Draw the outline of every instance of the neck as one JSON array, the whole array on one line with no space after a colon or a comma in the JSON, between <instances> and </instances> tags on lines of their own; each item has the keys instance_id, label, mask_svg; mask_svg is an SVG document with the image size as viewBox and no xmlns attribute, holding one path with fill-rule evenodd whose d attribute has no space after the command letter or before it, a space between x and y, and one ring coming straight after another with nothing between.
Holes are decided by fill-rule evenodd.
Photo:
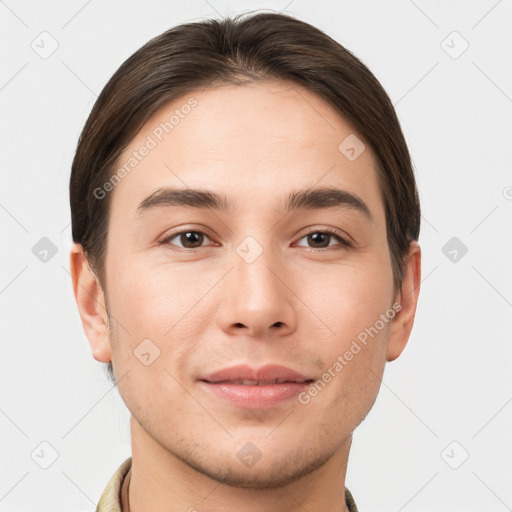
<instances>
[{"instance_id":1,"label":"neck","mask_svg":"<svg viewBox=\"0 0 512 512\"><path fill-rule=\"evenodd\" d=\"M199 472L157 443L139 424L132 416L130 420L132 443L132 463L129 487L129 498L130 512L154 512L164 510L171 512L196 512L201 511L216 512L241 509L248 512L265 510L269 512L314 510L320 512L348 512L345 503L345 480L351 437L347 438L326 462L304 476L286 486L274 488L255 488L233 487L213 479Z\"/></svg>"}]
</instances>

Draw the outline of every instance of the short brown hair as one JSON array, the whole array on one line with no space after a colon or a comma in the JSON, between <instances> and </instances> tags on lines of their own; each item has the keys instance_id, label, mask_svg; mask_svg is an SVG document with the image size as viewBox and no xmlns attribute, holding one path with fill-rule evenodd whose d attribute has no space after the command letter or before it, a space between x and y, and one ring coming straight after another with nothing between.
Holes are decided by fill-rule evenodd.
<instances>
[{"instance_id":1,"label":"short brown hair","mask_svg":"<svg viewBox=\"0 0 512 512\"><path fill-rule=\"evenodd\" d=\"M176 26L151 40L129 57L113 75L101 92L86 122L78 142L70 179L70 200L73 241L81 245L105 292L104 260L106 249L110 194L100 200L94 192L113 175L121 153L151 116L165 104L193 91L221 83L240 85L247 82L279 79L298 84L316 93L339 112L363 141L371 147L378 163L378 178L385 206L387 237L393 273L395 292L400 288L404 269L404 258L412 241L418 239L420 226L420 204L409 152L392 103L379 82L363 63L349 51L323 32L307 23L287 15L275 13L250 13L220 20L213 19ZM110 378L114 381L111 361L108 368Z\"/></svg>"}]
</instances>

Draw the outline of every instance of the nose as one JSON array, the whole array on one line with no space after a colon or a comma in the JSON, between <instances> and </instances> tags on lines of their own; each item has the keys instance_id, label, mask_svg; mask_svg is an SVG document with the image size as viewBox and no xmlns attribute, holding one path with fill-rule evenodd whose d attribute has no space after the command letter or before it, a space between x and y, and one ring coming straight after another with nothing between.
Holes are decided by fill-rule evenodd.
<instances>
[{"instance_id":1,"label":"nose","mask_svg":"<svg viewBox=\"0 0 512 512\"><path fill-rule=\"evenodd\" d=\"M297 317L297 302L301 302L294 293L291 273L287 271L281 258L269 249L264 249L253 241L247 245L241 244L234 253L230 261L232 268L223 280L221 289L219 291L222 295L217 313L217 320L224 331L230 334L237 334L267 340L276 336L283 336L291 333L296 329Z\"/></svg>"}]
</instances>

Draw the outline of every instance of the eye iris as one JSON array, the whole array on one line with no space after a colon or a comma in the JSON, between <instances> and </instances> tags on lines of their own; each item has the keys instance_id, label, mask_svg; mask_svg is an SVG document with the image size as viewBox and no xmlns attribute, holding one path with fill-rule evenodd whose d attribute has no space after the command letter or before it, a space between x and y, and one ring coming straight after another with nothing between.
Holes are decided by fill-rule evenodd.
<instances>
[{"instance_id":1,"label":"eye iris","mask_svg":"<svg viewBox=\"0 0 512 512\"><path fill-rule=\"evenodd\" d=\"M308 243L312 241L315 245L316 244L320 243L320 245L316 245L316 247L327 247L329 243L329 240L331 235L327 233L325 233L315 232L308 235Z\"/></svg>"},{"instance_id":2,"label":"eye iris","mask_svg":"<svg viewBox=\"0 0 512 512\"><path fill-rule=\"evenodd\" d=\"M192 231L193 232L187 232L180 235L180 240L184 247L188 248L192 248L196 247L191 247L186 244L191 244L189 243L196 244L199 240L199 246L201 246L203 241L203 237L204 235L200 233Z\"/></svg>"}]
</instances>

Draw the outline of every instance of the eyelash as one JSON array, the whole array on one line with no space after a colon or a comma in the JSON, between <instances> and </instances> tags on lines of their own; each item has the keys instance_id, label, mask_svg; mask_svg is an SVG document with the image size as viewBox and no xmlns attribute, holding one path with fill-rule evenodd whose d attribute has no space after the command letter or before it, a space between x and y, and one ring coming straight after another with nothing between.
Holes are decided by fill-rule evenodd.
<instances>
[{"instance_id":1,"label":"eyelash","mask_svg":"<svg viewBox=\"0 0 512 512\"><path fill-rule=\"evenodd\" d=\"M190 249L191 248L175 248L171 247L170 240L183 234L191 232L202 234L209 238L211 238L203 231L191 229L187 229L171 234L159 242L159 245L169 245L170 250L181 252L195 252L199 249L207 247L211 247L211 244ZM312 234L320 233L332 235L339 240L341 247L337 249L352 247L352 244L346 239L336 230L329 228L323 228L321 229L315 229L303 235L298 241ZM329 249L332 250L333 248L329 246L325 248L307 248L313 252L324 252Z\"/></svg>"}]
</instances>

